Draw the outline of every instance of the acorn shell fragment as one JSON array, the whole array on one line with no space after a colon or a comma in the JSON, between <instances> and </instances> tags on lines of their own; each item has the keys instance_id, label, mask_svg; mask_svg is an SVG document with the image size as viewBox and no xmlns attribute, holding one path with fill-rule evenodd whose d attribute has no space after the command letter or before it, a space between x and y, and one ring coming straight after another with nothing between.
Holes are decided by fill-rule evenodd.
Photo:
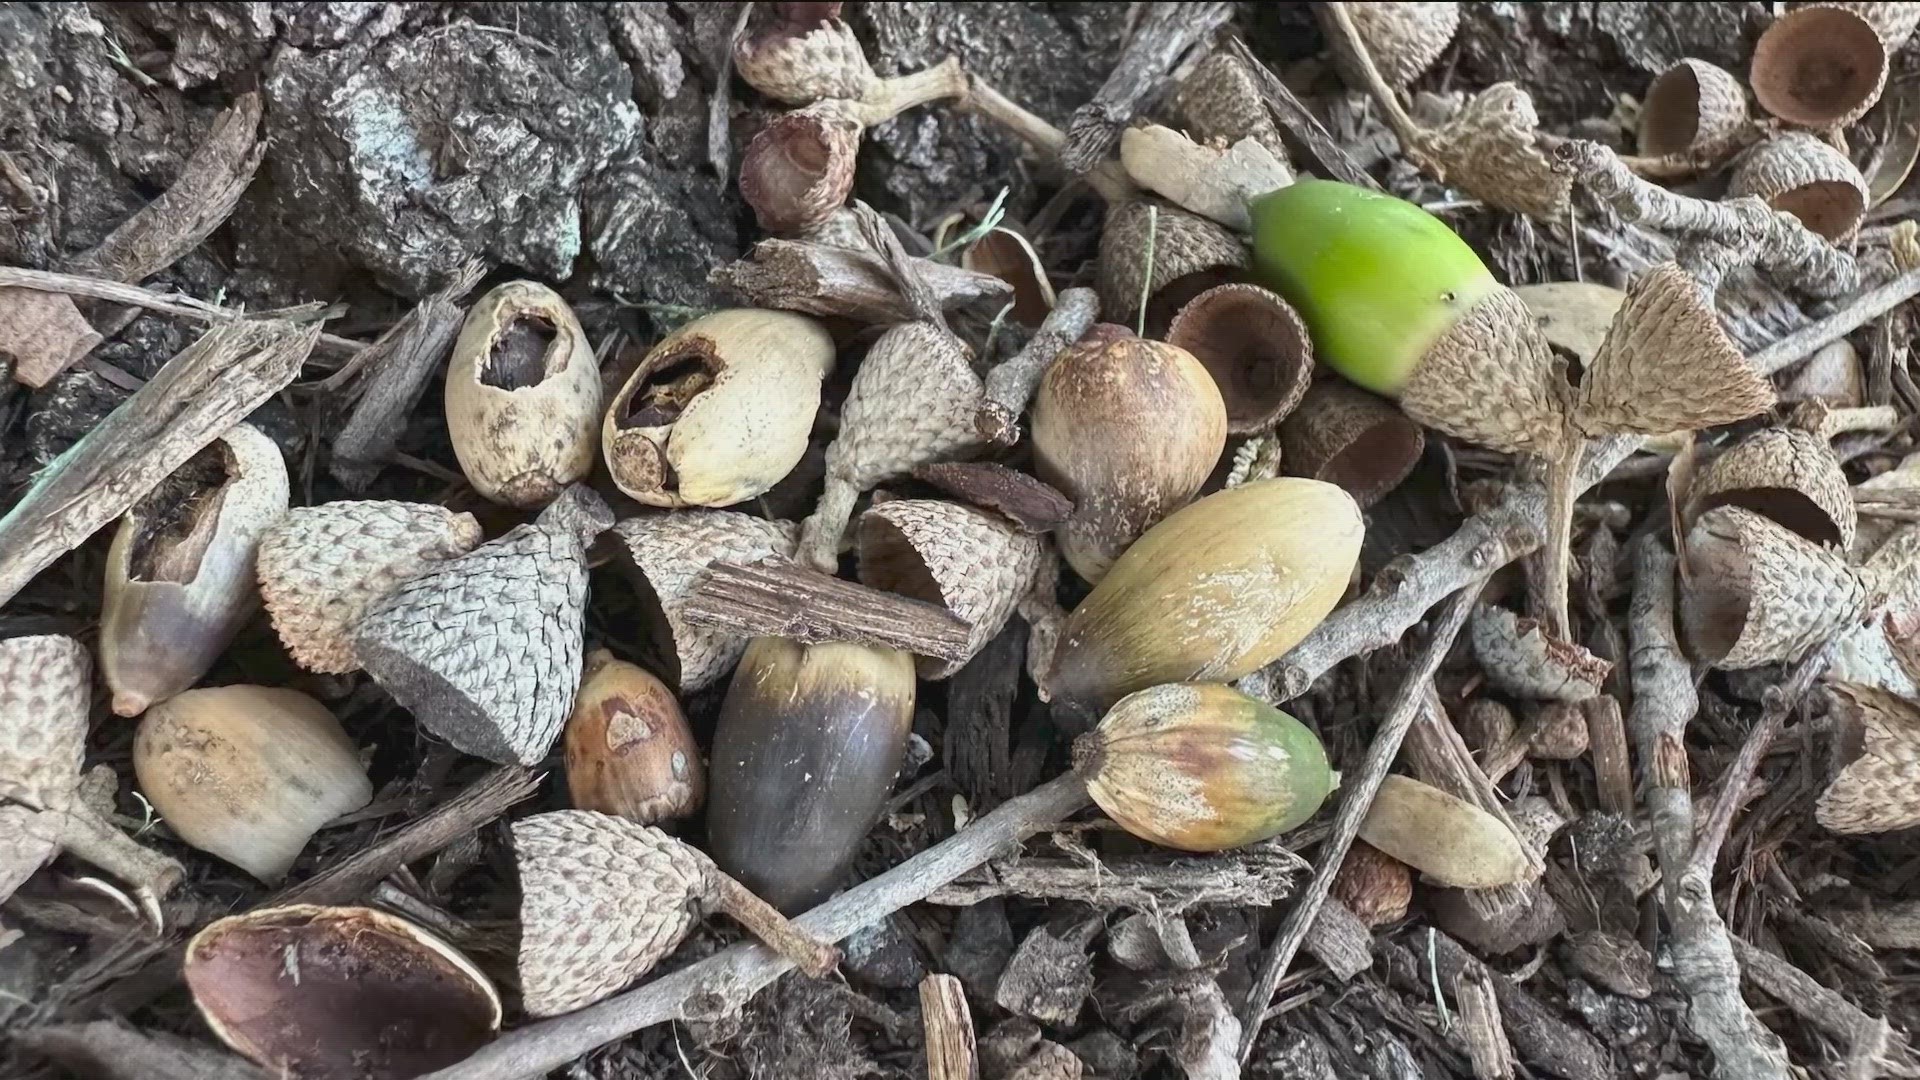
<instances>
[{"instance_id":1,"label":"acorn shell fragment","mask_svg":"<svg viewBox=\"0 0 1920 1080\"><path fill-rule=\"evenodd\" d=\"M1852 728L1843 736L1860 740L1857 756L1840 770L1820 796L1815 809L1816 820L1826 829L1842 833L1879 833L1920 826L1920 707L1885 691L1843 683L1832 686L1836 716Z\"/></svg>"},{"instance_id":2,"label":"acorn shell fragment","mask_svg":"<svg viewBox=\"0 0 1920 1080\"><path fill-rule=\"evenodd\" d=\"M1482 604L1476 611L1471 632L1472 647L1490 681L1504 692L1526 698L1576 703L1597 695L1612 665L1575 643L1556 640L1538 620L1521 618L1505 608Z\"/></svg>"},{"instance_id":3,"label":"acorn shell fragment","mask_svg":"<svg viewBox=\"0 0 1920 1080\"><path fill-rule=\"evenodd\" d=\"M1863 176L1846 156L1814 135L1803 132L1789 132L1752 148L1739 160L1728 186L1731 196L1757 195L1775 209L1794 215L1807 229L1832 242L1847 238L1856 231L1868 205L1868 189Z\"/></svg>"},{"instance_id":4,"label":"acorn shell fragment","mask_svg":"<svg viewBox=\"0 0 1920 1080\"><path fill-rule=\"evenodd\" d=\"M1500 820L1480 808L1433 787L1402 775L1386 775L1359 829L1360 838L1387 855L1405 863L1440 884L1461 888L1488 888L1522 883L1531 877L1529 860L1518 837Z\"/></svg>"}]
</instances>

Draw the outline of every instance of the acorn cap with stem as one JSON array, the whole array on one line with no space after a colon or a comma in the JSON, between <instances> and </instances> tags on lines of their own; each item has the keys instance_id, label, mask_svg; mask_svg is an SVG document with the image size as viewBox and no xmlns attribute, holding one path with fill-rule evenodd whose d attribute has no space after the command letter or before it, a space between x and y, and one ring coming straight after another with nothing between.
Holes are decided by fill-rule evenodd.
<instances>
[{"instance_id":1,"label":"acorn cap with stem","mask_svg":"<svg viewBox=\"0 0 1920 1080\"><path fill-rule=\"evenodd\" d=\"M1427 70L1451 42L1459 27L1459 4L1451 2L1384 2L1347 4L1355 26L1383 77L1394 87L1406 87Z\"/></svg>"},{"instance_id":2,"label":"acorn cap with stem","mask_svg":"<svg viewBox=\"0 0 1920 1080\"><path fill-rule=\"evenodd\" d=\"M367 672L427 729L465 752L503 763L536 764L559 736L580 683L587 584L586 546L613 524L611 512L593 491L577 484L563 492L533 523L522 525L464 555L441 562L401 585L367 612L355 632L355 654Z\"/></svg>"},{"instance_id":3,"label":"acorn cap with stem","mask_svg":"<svg viewBox=\"0 0 1920 1080\"><path fill-rule=\"evenodd\" d=\"M1686 514L1689 521L1714 506L1735 505L1759 512L1816 544L1851 548L1859 516L1848 481L1831 447L1815 433L1790 427L1756 430L1703 468L1689 488Z\"/></svg>"},{"instance_id":4,"label":"acorn cap with stem","mask_svg":"<svg viewBox=\"0 0 1920 1080\"><path fill-rule=\"evenodd\" d=\"M1815 818L1824 828L1841 833L1879 833L1920 826L1920 707L1891 693L1869 687L1842 683L1831 686L1834 716L1846 726L1841 739L1859 753L1832 780L1816 802Z\"/></svg>"},{"instance_id":5,"label":"acorn cap with stem","mask_svg":"<svg viewBox=\"0 0 1920 1080\"><path fill-rule=\"evenodd\" d=\"M1279 425L1283 471L1332 483L1348 491L1362 508L1370 506L1400 484L1419 463L1425 447L1423 428L1391 403L1331 375L1317 380L1300 401L1299 407Z\"/></svg>"},{"instance_id":6,"label":"acorn cap with stem","mask_svg":"<svg viewBox=\"0 0 1920 1080\"><path fill-rule=\"evenodd\" d=\"M1171 110L1180 127L1197 140L1210 142L1217 139L1231 144L1250 137L1264 147L1284 166L1289 162L1286 144L1263 100L1256 76L1239 56L1225 49L1213 52L1188 75L1174 95Z\"/></svg>"},{"instance_id":7,"label":"acorn cap with stem","mask_svg":"<svg viewBox=\"0 0 1920 1080\"><path fill-rule=\"evenodd\" d=\"M363 1080L404 1080L456 1064L495 1038L503 1014L499 993L479 968L440 938L406 920L372 908L292 905L257 909L215 920L191 938L184 957L184 977L199 1012L223 1044L277 1075L292 1077L354 1077Z\"/></svg>"},{"instance_id":8,"label":"acorn cap with stem","mask_svg":"<svg viewBox=\"0 0 1920 1080\"><path fill-rule=\"evenodd\" d=\"M1696 659L1726 670L1796 660L1865 611L1869 593L1862 576L1839 556L1819 547L1760 514L1739 506L1721 506L1703 512L1687 532L1685 548L1686 577L1679 611L1689 650Z\"/></svg>"},{"instance_id":9,"label":"acorn cap with stem","mask_svg":"<svg viewBox=\"0 0 1920 1080\"><path fill-rule=\"evenodd\" d=\"M1196 296L1181 308L1169 328L1165 341L1188 352L1205 366L1225 401L1228 434L1247 434L1270 430L1298 406L1312 379L1314 364L1312 344L1306 328L1293 308L1279 295L1255 285L1238 283L1218 286Z\"/></svg>"},{"instance_id":10,"label":"acorn cap with stem","mask_svg":"<svg viewBox=\"0 0 1920 1080\"><path fill-rule=\"evenodd\" d=\"M83 765L90 699L91 658L84 646L71 637L49 634L0 639L0 800L19 802L37 810L64 806Z\"/></svg>"},{"instance_id":11,"label":"acorn cap with stem","mask_svg":"<svg viewBox=\"0 0 1920 1080\"><path fill-rule=\"evenodd\" d=\"M1741 156L1727 188L1731 196L1757 195L1775 209L1794 215L1807 229L1831 241L1839 241L1855 233L1868 206L1868 188L1862 175L1846 156L1817 137L1805 132L1789 132L1754 147Z\"/></svg>"},{"instance_id":12,"label":"acorn cap with stem","mask_svg":"<svg viewBox=\"0 0 1920 1080\"><path fill-rule=\"evenodd\" d=\"M733 49L734 70L758 92L788 105L807 106L823 99L861 100L881 80L874 74L852 29L843 21L834 17L809 25L779 25L739 38Z\"/></svg>"},{"instance_id":13,"label":"acorn cap with stem","mask_svg":"<svg viewBox=\"0 0 1920 1080\"><path fill-rule=\"evenodd\" d=\"M1238 279L1249 261L1245 244L1226 227L1187 211L1153 202L1133 201L1110 209L1100 242L1096 283L1103 313L1110 319L1132 324L1144 298L1149 306L1149 324L1162 325L1193 297L1213 286Z\"/></svg>"},{"instance_id":14,"label":"acorn cap with stem","mask_svg":"<svg viewBox=\"0 0 1920 1080\"><path fill-rule=\"evenodd\" d=\"M1892 48L1873 23L1860 13L1838 4L1812 4L1792 10L1774 21L1760 37L1752 52L1749 80L1757 102L1772 115L1791 124L1814 128L1845 126L1860 118L1879 98L1887 78Z\"/></svg>"},{"instance_id":15,"label":"acorn cap with stem","mask_svg":"<svg viewBox=\"0 0 1920 1080\"><path fill-rule=\"evenodd\" d=\"M772 233L798 233L826 222L846 201L853 182L862 129L848 102L828 100L772 118L749 142L742 156L739 186L742 198L752 207L760 227Z\"/></svg>"},{"instance_id":16,"label":"acorn cap with stem","mask_svg":"<svg viewBox=\"0 0 1920 1080\"><path fill-rule=\"evenodd\" d=\"M1660 74L1651 84L1642 103L1638 131L1638 151L1644 156L1662 156L1686 153L1705 154L1727 144L1747 121L1745 90L1734 75L1701 59L1685 58Z\"/></svg>"},{"instance_id":17,"label":"acorn cap with stem","mask_svg":"<svg viewBox=\"0 0 1920 1080\"><path fill-rule=\"evenodd\" d=\"M357 670L351 642L352 630L368 607L404 580L442 559L464 554L483 541L483 531L471 513L456 513L436 505L393 501L342 501L291 509L267 530L261 541L257 564L260 591L274 627L293 659L308 670L339 674Z\"/></svg>"}]
</instances>

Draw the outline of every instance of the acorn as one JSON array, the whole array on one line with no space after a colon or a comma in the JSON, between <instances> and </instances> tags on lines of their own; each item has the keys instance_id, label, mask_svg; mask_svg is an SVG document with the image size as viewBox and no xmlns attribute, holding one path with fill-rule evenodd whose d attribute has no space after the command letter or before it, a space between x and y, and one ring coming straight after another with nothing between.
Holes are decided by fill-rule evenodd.
<instances>
[{"instance_id":1,"label":"acorn","mask_svg":"<svg viewBox=\"0 0 1920 1080\"><path fill-rule=\"evenodd\" d=\"M1841 833L1880 833L1920 826L1920 709L1908 700L1875 688L1842 683L1832 686L1833 714L1839 722L1844 755L1851 758L1829 783L1816 804L1815 818L1824 828Z\"/></svg>"},{"instance_id":2,"label":"acorn","mask_svg":"<svg viewBox=\"0 0 1920 1080\"><path fill-rule=\"evenodd\" d=\"M1786 13L1771 24L1755 44L1750 63L1749 83L1759 104L1772 115L1791 124L1812 128L1840 127L1855 122L1878 101L1888 75L1890 59L1899 42L1888 42L1875 22L1855 7L1892 8L1906 5L1883 4L1869 5L1809 4ZM1904 21L1907 32L1911 33L1912 21Z\"/></svg>"},{"instance_id":3,"label":"acorn","mask_svg":"<svg viewBox=\"0 0 1920 1080\"><path fill-rule=\"evenodd\" d=\"M1425 72L1448 46L1457 32L1460 18L1458 4L1451 2L1382 2L1345 5L1359 34L1381 75L1394 87L1406 87Z\"/></svg>"},{"instance_id":4,"label":"acorn","mask_svg":"<svg viewBox=\"0 0 1920 1080\"><path fill-rule=\"evenodd\" d=\"M265 883L281 881L313 835L339 817L366 806L373 792L357 750L333 715L319 701L293 690L241 685L188 691L148 710L134 734L133 761L143 794L181 840L243 869Z\"/></svg>"},{"instance_id":5,"label":"acorn","mask_svg":"<svg viewBox=\"0 0 1920 1080\"><path fill-rule=\"evenodd\" d=\"M293 659L308 670L342 675L357 670L350 641L353 628L371 604L436 561L466 553L481 542L484 534L474 516L433 505L391 501L339 501L311 507L296 507L281 516L262 536L257 562L259 588L274 627Z\"/></svg>"},{"instance_id":6,"label":"acorn","mask_svg":"<svg viewBox=\"0 0 1920 1080\"><path fill-rule=\"evenodd\" d=\"M1252 284L1227 284L1202 292L1179 310L1168 331L1166 342L1191 354L1205 367L1225 404L1228 434L1251 434L1271 430L1298 406L1312 379L1314 360L1311 340L1297 313L1278 295Z\"/></svg>"},{"instance_id":7,"label":"acorn","mask_svg":"<svg viewBox=\"0 0 1920 1080\"><path fill-rule=\"evenodd\" d=\"M580 683L587 580L586 545L613 524L611 512L592 490L576 484L562 492L532 523L522 525L464 555L442 561L405 582L373 606L356 627L353 653L368 673L426 729L462 751L502 763L538 764L560 733Z\"/></svg>"},{"instance_id":8,"label":"acorn","mask_svg":"<svg viewBox=\"0 0 1920 1080\"><path fill-rule=\"evenodd\" d=\"M1024 326L1039 327L1054 306L1056 294L1045 268L1029 241L1013 229L995 227L966 247L961 254L962 268L998 277L1013 287L1013 306L1007 317Z\"/></svg>"},{"instance_id":9,"label":"acorn","mask_svg":"<svg viewBox=\"0 0 1920 1080\"><path fill-rule=\"evenodd\" d=\"M1377 927L1406 918L1412 896L1412 873L1408 866L1362 840L1355 840L1344 859L1332 885L1331 898L1342 902L1369 927Z\"/></svg>"},{"instance_id":10,"label":"acorn","mask_svg":"<svg viewBox=\"0 0 1920 1080\"><path fill-rule=\"evenodd\" d=\"M1157 684L1190 681L1231 682L1278 658L1310 633L1341 599L1352 576L1364 531L1360 511L1350 495L1330 484L1294 477L1248 482L1198 500L1154 526L1115 562L1107 575L1073 611L1064 625L1047 686L1057 717L1083 728L1126 695Z\"/></svg>"},{"instance_id":11,"label":"acorn","mask_svg":"<svg viewBox=\"0 0 1920 1080\"><path fill-rule=\"evenodd\" d=\"M1704 511L1690 527L1685 537L1683 588L1679 612L1688 650L1696 660L1728 670L1796 660L1859 617L1867 607L1868 589L1860 573L1837 554L1817 546L1766 517L1739 506L1726 505Z\"/></svg>"},{"instance_id":12,"label":"acorn","mask_svg":"<svg viewBox=\"0 0 1920 1080\"><path fill-rule=\"evenodd\" d=\"M1700 471L1688 488L1684 520L1689 523L1715 506L1741 506L1760 513L1814 543L1846 550L1852 546L1859 516L1847 478L1829 444L1816 433L1793 427L1764 428L1742 439Z\"/></svg>"},{"instance_id":13,"label":"acorn","mask_svg":"<svg viewBox=\"0 0 1920 1080\"><path fill-rule=\"evenodd\" d=\"M771 947L815 978L827 974L838 961L837 951L796 928L737 881L721 872L704 853L653 828L587 810L564 810L529 817L513 824L513 841L522 894L519 974L525 1009L531 1016L550 1016L575 1010L616 993L674 951L709 909L728 913Z\"/></svg>"},{"instance_id":14,"label":"acorn","mask_svg":"<svg viewBox=\"0 0 1920 1080\"><path fill-rule=\"evenodd\" d=\"M1367 843L1443 885L1461 888L1487 888L1522 883L1530 878L1529 860L1518 837L1504 823L1483 809L1429 785L1402 775L1385 776L1360 826L1359 837Z\"/></svg>"},{"instance_id":15,"label":"acorn","mask_svg":"<svg viewBox=\"0 0 1920 1080\"><path fill-rule=\"evenodd\" d=\"M1096 284L1102 310L1109 318L1133 323L1145 301L1150 325L1165 325L1183 305L1210 287L1239 279L1249 260L1245 243L1227 227L1182 209L1152 201L1130 201L1110 209L1099 244Z\"/></svg>"},{"instance_id":16,"label":"acorn","mask_svg":"<svg viewBox=\"0 0 1920 1080\"><path fill-rule=\"evenodd\" d=\"M464 474L483 498L527 509L551 502L569 484L586 477L594 463L594 431L602 404L602 383L594 354L572 309L556 292L534 281L510 281L491 290L474 303L452 348L445 380L445 407L449 437Z\"/></svg>"},{"instance_id":17,"label":"acorn","mask_svg":"<svg viewBox=\"0 0 1920 1080\"><path fill-rule=\"evenodd\" d=\"M213 921L187 943L183 975L201 1016L225 1045L279 1077L307 1080L353 1077L357 1080L404 1080L455 1065L494 1039L503 1015L499 993L478 967L440 938L406 920L372 908L292 905L257 909Z\"/></svg>"},{"instance_id":18,"label":"acorn","mask_svg":"<svg viewBox=\"0 0 1920 1080\"><path fill-rule=\"evenodd\" d=\"M289 485L285 463L277 444L249 424L238 424L176 471L124 515L108 552L99 644L100 667L118 715L129 717L192 686L204 676L256 609L255 565L262 535L288 507Z\"/></svg>"},{"instance_id":19,"label":"acorn","mask_svg":"<svg viewBox=\"0 0 1920 1080\"><path fill-rule=\"evenodd\" d=\"M735 672L716 727L712 746L708 816L709 851L718 865L777 908L790 914L822 900L838 881L884 808L903 760L915 709L914 659L906 652L847 643L803 644L786 639L764 637L753 640Z\"/></svg>"},{"instance_id":20,"label":"acorn","mask_svg":"<svg viewBox=\"0 0 1920 1080\"><path fill-rule=\"evenodd\" d=\"M705 797L705 771L699 749L677 700L664 683L640 667L617 659L602 648L587 656L584 679L564 733L566 774L571 801L576 808L610 814L644 825L690 816L699 810Z\"/></svg>"},{"instance_id":21,"label":"acorn","mask_svg":"<svg viewBox=\"0 0 1920 1080\"><path fill-rule=\"evenodd\" d=\"M1370 506L1398 486L1417 467L1425 449L1424 430L1389 402L1332 376L1318 380L1306 391L1297 408L1280 424L1281 464L1287 473L1333 483L1347 491L1362 508Z\"/></svg>"},{"instance_id":22,"label":"acorn","mask_svg":"<svg viewBox=\"0 0 1920 1080\"><path fill-rule=\"evenodd\" d=\"M732 511L684 510L629 518L616 524L613 530L619 562L640 598L643 624L637 636L648 651L646 659L684 694L695 692L728 675L746 648L748 639L687 622L681 615L712 562L751 563L776 556L793 556L799 527L791 521L768 520Z\"/></svg>"},{"instance_id":23,"label":"acorn","mask_svg":"<svg viewBox=\"0 0 1920 1080\"><path fill-rule=\"evenodd\" d=\"M1229 687L1208 682L1154 686L1122 698L1094 729L1075 740L1072 767L1101 809L1133 835L1163 846L1190 851L1221 851L1271 838L1301 825L1315 813L1333 786L1334 777L1319 739L1294 717Z\"/></svg>"},{"instance_id":24,"label":"acorn","mask_svg":"<svg viewBox=\"0 0 1920 1080\"><path fill-rule=\"evenodd\" d=\"M1671 66L1652 82L1642 102L1638 130L1638 148L1640 155L1654 157L1684 154L1707 155L1728 144L1745 124L1747 117L1745 90L1735 76L1714 65L1698 59L1686 58Z\"/></svg>"},{"instance_id":25,"label":"acorn","mask_svg":"<svg viewBox=\"0 0 1920 1080\"><path fill-rule=\"evenodd\" d=\"M608 468L621 491L645 504L667 507L732 505L759 496L785 477L804 456L820 399L820 385L835 362L833 339L819 322L793 312L730 308L687 323L654 346L610 403L602 431Z\"/></svg>"},{"instance_id":26,"label":"acorn","mask_svg":"<svg viewBox=\"0 0 1920 1080\"><path fill-rule=\"evenodd\" d=\"M1135 337L1123 328L1103 323L1061 354L1046 371L1032 405L1031 426L1037 474L1075 502L1074 515L1056 532L1061 552L1084 579L1097 584L1114 561L1145 530L1192 499L1206 481L1224 449L1228 416L1219 390L1199 360L1177 346ZM1154 439L1140 439L1143 424L1159 435Z\"/></svg>"},{"instance_id":27,"label":"acorn","mask_svg":"<svg viewBox=\"0 0 1920 1080\"><path fill-rule=\"evenodd\" d=\"M1805 132L1790 132L1753 147L1738 160L1728 186L1729 196L1758 196L1774 209L1794 215L1807 229L1830 241L1841 241L1856 232L1868 205L1869 195L1865 179L1847 156L1817 137Z\"/></svg>"}]
</instances>

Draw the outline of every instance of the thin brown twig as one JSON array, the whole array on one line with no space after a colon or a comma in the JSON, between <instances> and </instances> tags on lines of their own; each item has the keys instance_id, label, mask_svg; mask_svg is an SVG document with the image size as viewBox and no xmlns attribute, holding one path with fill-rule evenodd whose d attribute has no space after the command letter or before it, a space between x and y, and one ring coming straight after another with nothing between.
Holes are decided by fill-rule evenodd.
<instances>
[{"instance_id":1,"label":"thin brown twig","mask_svg":"<svg viewBox=\"0 0 1920 1080\"><path fill-rule=\"evenodd\" d=\"M1722 777L1720 792L1713 805L1707 822L1697 839L1691 857L1691 865L1709 878L1738 808L1746 803L1746 790L1761 761L1790 714L1828 664L1830 646L1822 646L1812 651L1797 664L1786 682L1766 689L1762 716L1749 733L1733 763Z\"/></svg>"}]
</instances>

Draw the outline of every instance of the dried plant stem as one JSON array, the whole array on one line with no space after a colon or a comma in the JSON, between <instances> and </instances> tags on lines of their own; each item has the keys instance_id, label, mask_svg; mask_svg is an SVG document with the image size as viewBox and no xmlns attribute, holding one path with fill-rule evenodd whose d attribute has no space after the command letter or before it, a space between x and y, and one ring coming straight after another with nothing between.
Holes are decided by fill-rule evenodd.
<instances>
[{"instance_id":1,"label":"dried plant stem","mask_svg":"<svg viewBox=\"0 0 1920 1080\"><path fill-rule=\"evenodd\" d=\"M806 643L849 641L905 650L921 656L959 662L968 659L970 626L946 608L848 582L826 573L782 561L768 561L749 566L715 561L684 608L683 616L691 625L718 628L739 636L778 636Z\"/></svg>"},{"instance_id":2,"label":"dried plant stem","mask_svg":"<svg viewBox=\"0 0 1920 1080\"><path fill-rule=\"evenodd\" d=\"M165 928L159 900L185 877L185 870L179 862L141 846L75 795L65 807L40 809L24 821L24 830L45 836L59 849L127 884L144 914L157 932Z\"/></svg>"},{"instance_id":3,"label":"dried plant stem","mask_svg":"<svg viewBox=\"0 0 1920 1080\"><path fill-rule=\"evenodd\" d=\"M272 1080L269 1074L238 1057L207 1045L143 1032L119 1020L100 1020L91 1022L50 1025L17 1029L10 1034L18 1045L61 1064L77 1075L93 1076L98 1080Z\"/></svg>"},{"instance_id":4,"label":"dried plant stem","mask_svg":"<svg viewBox=\"0 0 1920 1080\"><path fill-rule=\"evenodd\" d=\"M814 977L821 977L834 969L839 959L839 951L802 931L739 881L715 867L709 870L705 893L706 903L737 921L758 939L796 967Z\"/></svg>"},{"instance_id":5,"label":"dried plant stem","mask_svg":"<svg viewBox=\"0 0 1920 1080\"><path fill-rule=\"evenodd\" d=\"M1731 941L1746 981L1766 992L1828 1037L1845 1046L1847 1076L1920 1076L1920 1063L1912 1049L1884 1018L1874 1017L1783 958L1736 937Z\"/></svg>"},{"instance_id":6,"label":"dried plant stem","mask_svg":"<svg viewBox=\"0 0 1920 1080\"><path fill-rule=\"evenodd\" d=\"M1399 753L1405 736L1426 703L1431 680L1464 625L1480 591L1477 584L1459 590L1436 621L1425 649L1406 675L1374 735L1362 764L1353 776L1342 778L1339 807L1331 835L1318 849L1316 871L1266 951L1257 978L1239 1015L1243 1030L1239 1056L1243 1063L1249 1056L1263 1024L1267 1008L1327 898L1337 874L1380 785Z\"/></svg>"},{"instance_id":7,"label":"dried plant stem","mask_svg":"<svg viewBox=\"0 0 1920 1080\"><path fill-rule=\"evenodd\" d=\"M960 101L963 107L984 118L999 124L1052 162L1058 163L1067 146L1067 135L1056 127L1007 98L975 76L969 75L969 93ZM1101 162L1081 175L1109 204L1115 205L1137 200L1141 193L1117 162Z\"/></svg>"},{"instance_id":8,"label":"dried plant stem","mask_svg":"<svg viewBox=\"0 0 1920 1080\"><path fill-rule=\"evenodd\" d=\"M801 524L797 558L802 564L830 575L837 573L841 545L861 492L854 483L830 473L826 478L822 495L814 510Z\"/></svg>"},{"instance_id":9,"label":"dried plant stem","mask_svg":"<svg viewBox=\"0 0 1920 1080\"><path fill-rule=\"evenodd\" d=\"M1746 790L1763 758L1791 712L1828 664L1830 645L1816 648L1796 665L1786 682L1766 688L1762 716L1750 731L1738 754L1721 779L1721 788L1704 827L1696 839L1689 869L1709 879L1736 812L1746 801Z\"/></svg>"},{"instance_id":10,"label":"dried plant stem","mask_svg":"<svg viewBox=\"0 0 1920 1080\"><path fill-rule=\"evenodd\" d=\"M884 79L857 104L855 114L862 127L869 128L885 122L912 108L946 98L963 97L968 93L970 81L957 58L950 57L924 70Z\"/></svg>"},{"instance_id":11,"label":"dried plant stem","mask_svg":"<svg viewBox=\"0 0 1920 1080\"><path fill-rule=\"evenodd\" d=\"M758 242L744 258L711 270L708 281L734 290L756 306L793 310L815 315L844 317L877 324L890 324L922 317L900 288L883 257L871 251L814 242L773 238ZM996 277L917 257L906 259L936 296L936 305L943 308L984 298L997 298L1011 294L1012 286Z\"/></svg>"},{"instance_id":12,"label":"dried plant stem","mask_svg":"<svg viewBox=\"0 0 1920 1080\"><path fill-rule=\"evenodd\" d=\"M1001 445L1011 445L1019 439L1018 417L1024 412L1045 373L1059 354L1085 334L1100 314L1096 291L1088 288L1072 288L1060 293L1052 310L1022 350L986 375L984 401L975 414L975 428L982 437Z\"/></svg>"},{"instance_id":13,"label":"dried plant stem","mask_svg":"<svg viewBox=\"0 0 1920 1080\"><path fill-rule=\"evenodd\" d=\"M1425 152L1425 145L1431 133L1416 123L1399 102L1397 94L1381 74L1352 20L1346 3L1317 4L1315 10L1329 43L1351 61L1404 151L1418 168L1431 172L1431 163Z\"/></svg>"},{"instance_id":14,"label":"dried plant stem","mask_svg":"<svg viewBox=\"0 0 1920 1080\"><path fill-rule=\"evenodd\" d=\"M0 288L16 287L97 299L138 307L205 323L260 322L264 317L216 305L185 295L160 293L134 285L81 275L0 266ZM352 356L367 347L367 343L323 332L316 341L315 351L341 356Z\"/></svg>"},{"instance_id":15,"label":"dried plant stem","mask_svg":"<svg viewBox=\"0 0 1920 1080\"><path fill-rule=\"evenodd\" d=\"M1541 571L1546 597L1546 610L1543 614L1551 633L1560 640L1570 642L1575 640L1571 623L1569 589L1573 516L1577 494L1575 488L1583 444L1576 439L1556 458L1548 462L1546 521L1546 533L1541 551Z\"/></svg>"}]
</instances>

